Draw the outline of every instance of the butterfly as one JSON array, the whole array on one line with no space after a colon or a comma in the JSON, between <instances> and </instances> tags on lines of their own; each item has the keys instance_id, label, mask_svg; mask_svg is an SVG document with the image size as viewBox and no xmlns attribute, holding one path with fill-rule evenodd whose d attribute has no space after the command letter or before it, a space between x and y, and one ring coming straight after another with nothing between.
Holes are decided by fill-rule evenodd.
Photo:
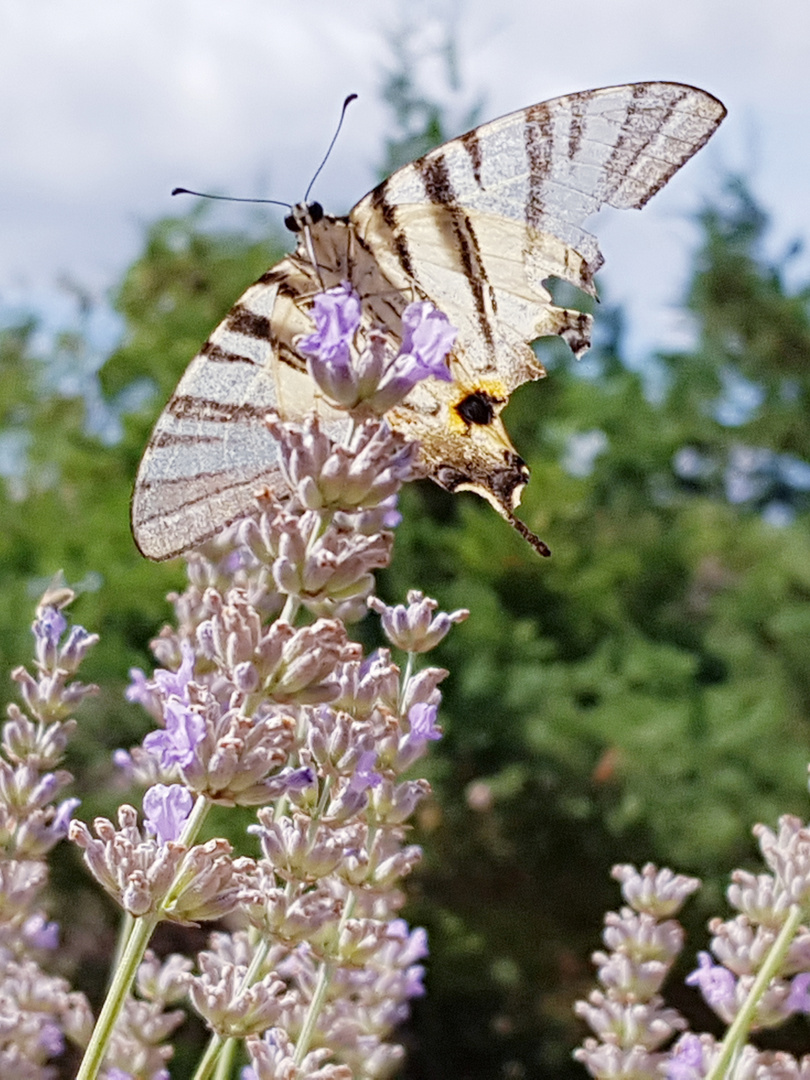
<instances>
[{"instance_id":1,"label":"butterfly","mask_svg":"<svg viewBox=\"0 0 810 1080\"><path fill-rule=\"evenodd\" d=\"M416 440L429 475L446 490L478 492L529 539L536 540L514 513L530 473L510 441L499 415L515 388L546 373L529 344L542 336L559 335L579 357L590 344L591 316L555 305L545 282L555 277L595 296L593 278L603 261L595 238L584 229L584 221L603 206L641 208L713 134L727 110L706 91L678 83L644 82L571 94L525 108L475 128L394 172L342 218L326 215L318 203L298 204L286 222L299 236L297 249L269 270L242 295L191 362L157 422L139 468L131 506L134 539L142 554L157 561L185 553L253 510L258 492L279 489L278 448L264 421L269 410L294 420L315 407L329 423L340 416L320 399L296 342L311 331L313 295L347 281L362 299L362 328L383 327L394 352L400 346L403 310L412 300L430 300L459 331L449 361L452 382L427 379L386 416L393 428Z\"/></svg>"}]
</instances>

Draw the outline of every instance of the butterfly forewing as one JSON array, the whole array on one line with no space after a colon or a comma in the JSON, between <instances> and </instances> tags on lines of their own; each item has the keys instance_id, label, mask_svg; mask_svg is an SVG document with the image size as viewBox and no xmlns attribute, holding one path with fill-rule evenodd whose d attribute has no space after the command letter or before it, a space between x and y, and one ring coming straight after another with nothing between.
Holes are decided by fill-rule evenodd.
<instances>
[{"instance_id":1,"label":"butterfly forewing","mask_svg":"<svg viewBox=\"0 0 810 1080\"><path fill-rule=\"evenodd\" d=\"M360 202L351 215L360 219L377 206L395 233L399 206L426 203L460 208L511 220L526 230L530 250L533 232L550 233L581 256L567 278L576 286L591 289L591 276L602 264L595 238L583 229L583 222L603 205L626 208L643 206L708 139L726 114L724 106L712 95L687 85L664 83L640 83L572 94L529 107L484 124L397 171ZM397 235L394 246L404 259L418 257L405 238Z\"/></svg>"},{"instance_id":2,"label":"butterfly forewing","mask_svg":"<svg viewBox=\"0 0 810 1080\"><path fill-rule=\"evenodd\" d=\"M133 495L132 518L134 535L142 553L153 559L165 559L197 545L249 510L257 493L278 483L278 448L264 421L269 410L275 409L285 416L300 416L317 403L304 363L272 329L293 324L289 291L279 295L280 286L301 286L298 276L280 269L273 280L256 282L232 309L191 362L158 421L142 461Z\"/></svg>"},{"instance_id":3,"label":"butterfly forewing","mask_svg":"<svg viewBox=\"0 0 810 1080\"><path fill-rule=\"evenodd\" d=\"M315 405L334 424L338 415L320 403L295 343L312 329L309 309L315 292L348 279L363 300L362 332L373 325L385 327L393 348L400 344L402 311L410 300L428 299L460 332L450 360L452 383L425 380L388 419L418 441L431 475L446 488L477 490L510 519L528 475L497 416L514 387L545 374L528 343L543 335L559 334L579 355L589 344L590 316L554 306L543 282L554 275L590 293L601 258L596 241L584 228L585 220L602 206L641 207L708 139L726 113L718 99L693 87L667 83L642 83L574 94L529 107L476 128L401 169L361 200L346 219L325 218L309 228L295 252L265 274L238 302L191 363L156 426L142 462L133 496L132 517L135 539L144 555L161 560L194 547L252 509L256 493L280 485L277 447L263 420L269 408L297 418ZM487 403L487 421L472 421L471 400Z\"/></svg>"}]
</instances>

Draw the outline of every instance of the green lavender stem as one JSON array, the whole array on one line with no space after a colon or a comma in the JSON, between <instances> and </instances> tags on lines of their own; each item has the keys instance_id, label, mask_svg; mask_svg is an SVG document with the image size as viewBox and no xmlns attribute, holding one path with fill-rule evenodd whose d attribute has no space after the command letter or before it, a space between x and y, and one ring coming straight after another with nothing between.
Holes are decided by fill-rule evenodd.
<instances>
[{"instance_id":1,"label":"green lavender stem","mask_svg":"<svg viewBox=\"0 0 810 1080\"><path fill-rule=\"evenodd\" d=\"M193 1080L208 1080L212 1075L217 1064L220 1052L225 1042L220 1035L213 1034L209 1041L203 1056L194 1075Z\"/></svg>"},{"instance_id":2,"label":"green lavender stem","mask_svg":"<svg viewBox=\"0 0 810 1080\"><path fill-rule=\"evenodd\" d=\"M156 912L135 920L124 951L120 965L117 969L79 1070L76 1080L94 1080L102 1063L113 1028L119 1016L155 927L160 919L160 913Z\"/></svg>"},{"instance_id":3,"label":"green lavender stem","mask_svg":"<svg viewBox=\"0 0 810 1080\"><path fill-rule=\"evenodd\" d=\"M760 1000L771 980L780 970L798 928L802 921L803 911L797 904L790 908L787 919L774 942L752 985L745 1002L726 1033L720 1049L720 1053L705 1080L724 1080L730 1065L737 1058L746 1040Z\"/></svg>"},{"instance_id":4,"label":"green lavender stem","mask_svg":"<svg viewBox=\"0 0 810 1080\"><path fill-rule=\"evenodd\" d=\"M336 966L335 962L323 960L321 964L318 973L316 985L312 997L296 1047L294 1059L296 1065L300 1065L308 1052L317 1021L323 1006L331 978ZM342 914L337 936L339 942L342 931L353 912L355 905L355 897L352 893L348 898Z\"/></svg>"},{"instance_id":5,"label":"green lavender stem","mask_svg":"<svg viewBox=\"0 0 810 1080\"><path fill-rule=\"evenodd\" d=\"M76 1080L95 1080L104 1057L111 1034L120 1014L156 925L164 915L160 907L156 912L134 919L109 990L77 1075ZM189 847L193 844L211 805L205 797L199 796L183 831L180 842ZM166 899L171 897L173 891L170 887Z\"/></svg>"}]
</instances>

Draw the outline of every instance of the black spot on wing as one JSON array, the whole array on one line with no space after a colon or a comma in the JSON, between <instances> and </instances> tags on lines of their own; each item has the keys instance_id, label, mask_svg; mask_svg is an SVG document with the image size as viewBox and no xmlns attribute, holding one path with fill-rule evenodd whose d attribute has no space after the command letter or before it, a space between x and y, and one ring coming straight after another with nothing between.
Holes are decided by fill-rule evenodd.
<instances>
[{"instance_id":1,"label":"black spot on wing","mask_svg":"<svg viewBox=\"0 0 810 1080\"><path fill-rule=\"evenodd\" d=\"M496 398L484 391L472 391L455 406L455 412L469 425L487 426L492 423L495 418L495 405L504 403L502 399Z\"/></svg>"}]
</instances>

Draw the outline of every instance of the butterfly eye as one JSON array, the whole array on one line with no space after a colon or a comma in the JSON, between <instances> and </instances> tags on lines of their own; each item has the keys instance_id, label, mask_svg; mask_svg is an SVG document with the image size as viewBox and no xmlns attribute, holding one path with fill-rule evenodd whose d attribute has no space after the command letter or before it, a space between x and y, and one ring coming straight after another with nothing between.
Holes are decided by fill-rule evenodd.
<instances>
[{"instance_id":1,"label":"butterfly eye","mask_svg":"<svg viewBox=\"0 0 810 1080\"><path fill-rule=\"evenodd\" d=\"M495 417L492 399L485 393L478 391L470 394L455 406L457 413L467 424L488 425L492 423Z\"/></svg>"},{"instance_id":2,"label":"butterfly eye","mask_svg":"<svg viewBox=\"0 0 810 1080\"><path fill-rule=\"evenodd\" d=\"M324 210L319 202L296 204L292 209L291 213L285 217L284 222L286 228L292 232L299 233L309 226L316 224L324 218Z\"/></svg>"}]
</instances>

